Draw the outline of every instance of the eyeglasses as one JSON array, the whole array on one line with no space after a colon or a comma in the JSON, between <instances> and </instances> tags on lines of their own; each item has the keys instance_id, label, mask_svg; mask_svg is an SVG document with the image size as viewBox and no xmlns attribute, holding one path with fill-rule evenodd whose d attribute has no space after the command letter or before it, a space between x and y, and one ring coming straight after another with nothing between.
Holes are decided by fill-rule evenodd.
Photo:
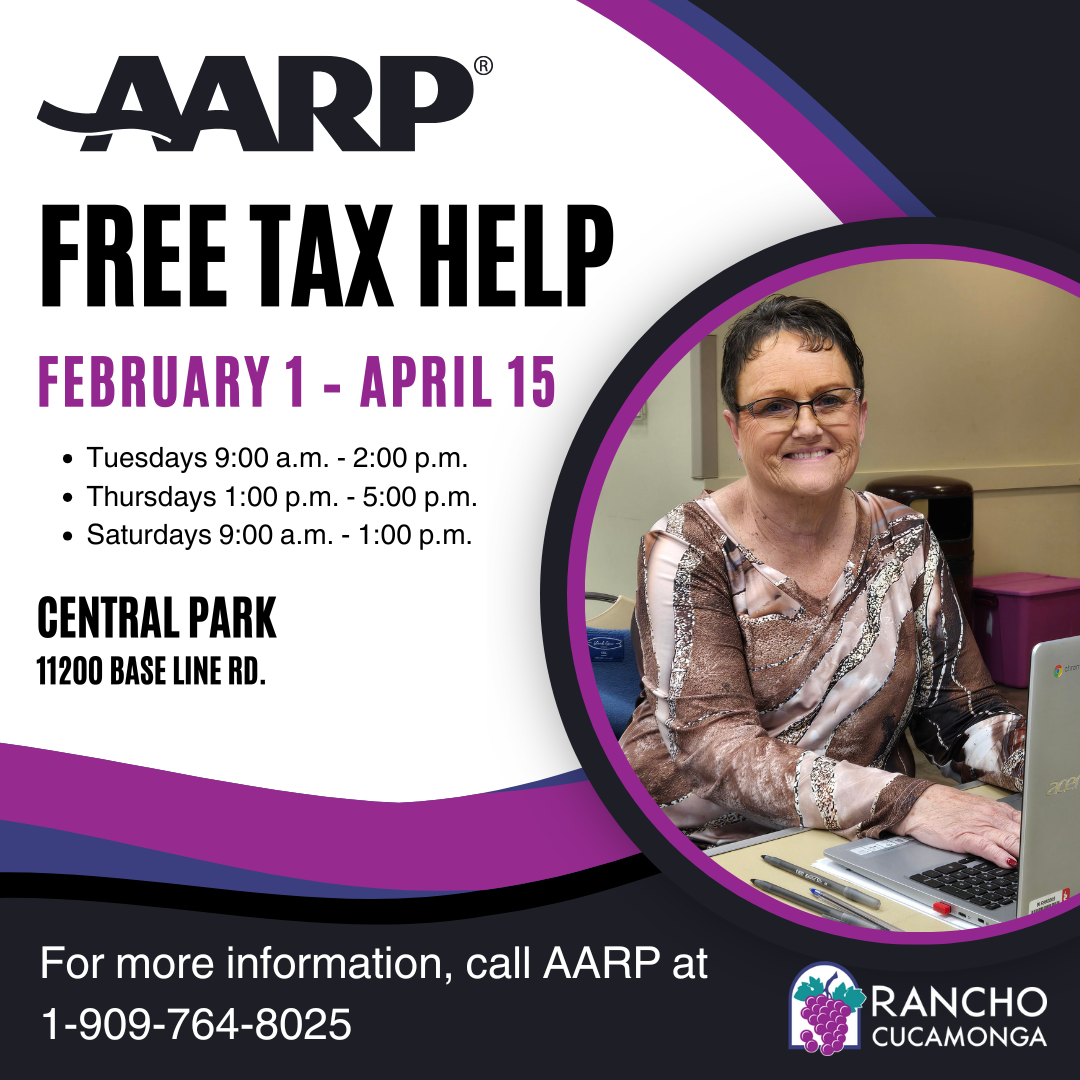
<instances>
[{"instance_id":1,"label":"eyeglasses","mask_svg":"<svg viewBox=\"0 0 1080 1080\"><path fill-rule=\"evenodd\" d=\"M818 423L824 427L839 426L849 422L861 398L861 390L849 387L830 389L805 402L781 397L764 398L737 407L737 411L747 411L764 430L776 432L789 430L796 424L802 407L809 406Z\"/></svg>"}]
</instances>

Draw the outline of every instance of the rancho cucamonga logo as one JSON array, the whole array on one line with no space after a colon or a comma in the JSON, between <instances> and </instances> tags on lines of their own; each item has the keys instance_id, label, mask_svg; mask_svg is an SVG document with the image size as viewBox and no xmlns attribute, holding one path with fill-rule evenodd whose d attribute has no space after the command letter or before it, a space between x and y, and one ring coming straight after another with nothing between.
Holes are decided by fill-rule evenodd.
<instances>
[{"instance_id":1,"label":"rancho cucamonga logo","mask_svg":"<svg viewBox=\"0 0 1080 1080\"><path fill-rule=\"evenodd\" d=\"M866 995L859 989L850 973L839 965L822 962L805 967L793 981L789 995L789 1048L830 1056L845 1048L860 1049L859 1010L866 1001Z\"/></svg>"}]
</instances>

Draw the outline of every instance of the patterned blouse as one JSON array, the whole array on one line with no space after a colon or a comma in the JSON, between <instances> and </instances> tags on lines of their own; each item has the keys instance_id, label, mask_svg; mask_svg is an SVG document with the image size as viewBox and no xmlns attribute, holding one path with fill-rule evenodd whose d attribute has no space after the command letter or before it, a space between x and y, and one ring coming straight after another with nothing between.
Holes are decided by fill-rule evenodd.
<instances>
[{"instance_id":1,"label":"patterned blouse","mask_svg":"<svg viewBox=\"0 0 1080 1080\"><path fill-rule=\"evenodd\" d=\"M1026 720L998 695L966 624L943 555L924 517L909 508L865 492L856 492L857 526L847 564L827 598L819 601L739 544L709 493L674 509L642 541L636 612L645 695L620 743L647 790L681 830L703 846L789 826L824 828L849 836L877 836L904 818L929 782L915 779L914 759L904 734L909 727L915 743L947 776L964 782L979 777L1006 789L1022 789Z\"/></svg>"}]
</instances>

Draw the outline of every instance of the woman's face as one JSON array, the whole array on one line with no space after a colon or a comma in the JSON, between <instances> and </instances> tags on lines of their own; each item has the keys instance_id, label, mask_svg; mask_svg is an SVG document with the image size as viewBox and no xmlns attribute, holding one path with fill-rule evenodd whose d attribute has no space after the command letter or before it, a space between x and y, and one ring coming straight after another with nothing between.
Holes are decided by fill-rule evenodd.
<instances>
[{"instance_id":1,"label":"woman's face","mask_svg":"<svg viewBox=\"0 0 1080 1080\"><path fill-rule=\"evenodd\" d=\"M822 427L809 407L800 408L797 422L788 431L767 431L748 412L740 412L738 419L725 409L724 415L751 482L784 494L810 497L830 494L844 488L855 472L864 435L867 404L863 400L842 425ZM812 353L804 347L801 337L784 331L744 367L738 382L738 398L740 405L769 397L784 397L805 402L827 390L853 385L853 375L841 351L835 347Z\"/></svg>"}]
</instances>

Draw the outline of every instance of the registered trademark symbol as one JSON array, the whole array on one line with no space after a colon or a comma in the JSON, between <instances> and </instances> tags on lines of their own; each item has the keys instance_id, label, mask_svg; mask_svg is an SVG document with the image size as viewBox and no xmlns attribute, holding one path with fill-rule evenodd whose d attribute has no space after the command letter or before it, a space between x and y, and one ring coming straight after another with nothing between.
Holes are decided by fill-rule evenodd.
<instances>
[{"instance_id":1,"label":"registered trademark symbol","mask_svg":"<svg viewBox=\"0 0 1080 1080\"><path fill-rule=\"evenodd\" d=\"M483 55L476 58L473 65L475 72L480 75L485 75L490 74L493 69L493 61L488 57Z\"/></svg>"}]
</instances>

